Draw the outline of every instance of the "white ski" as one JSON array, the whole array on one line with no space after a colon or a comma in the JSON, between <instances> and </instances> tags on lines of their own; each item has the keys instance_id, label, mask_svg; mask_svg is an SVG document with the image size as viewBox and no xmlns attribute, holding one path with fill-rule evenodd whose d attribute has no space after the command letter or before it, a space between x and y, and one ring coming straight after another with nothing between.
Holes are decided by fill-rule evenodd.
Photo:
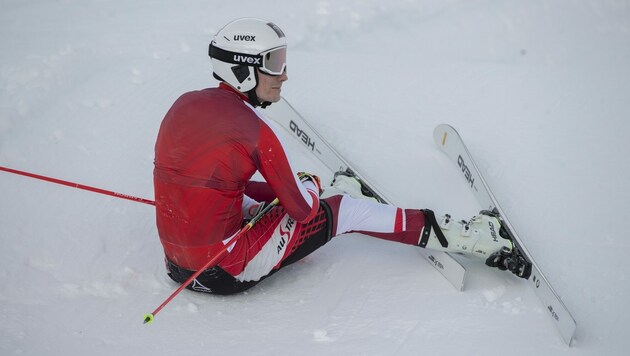
<instances>
[{"instance_id":1,"label":"white ski","mask_svg":"<svg viewBox=\"0 0 630 356\"><path fill-rule=\"evenodd\" d=\"M532 264L531 274L527 280L545 307L566 344L570 345L576 329L576 322L562 301L541 271L519 237L487 184L460 136L454 128L445 124L436 127L434 131L434 139L436 143L455 165L480 204L483 209L498 212L503 225L507 227L508 232L517 249Z\"/></svg>"},{"instance_id":2,"label":"white ski","mask_svg":"<svg viewBox=\"0 0 630 356\"><path fill-rule=\"evenodd\" d=\"M368 189L382 203L391 204L390 200L385 197L376 187L368 181L365 175L358 171L356 167L338 153L286 100L283 97L280 101L261 111L270 119L277 123L288 132L290 136L302 143L302 147L308 152L313 155L333 172L344 171L350 172L361 181L362 185ZM451 256L443 252L420 249L422 253L433 266L459 291L463 290L466 272L465 268Z\"/></svg>"}]
</instances>

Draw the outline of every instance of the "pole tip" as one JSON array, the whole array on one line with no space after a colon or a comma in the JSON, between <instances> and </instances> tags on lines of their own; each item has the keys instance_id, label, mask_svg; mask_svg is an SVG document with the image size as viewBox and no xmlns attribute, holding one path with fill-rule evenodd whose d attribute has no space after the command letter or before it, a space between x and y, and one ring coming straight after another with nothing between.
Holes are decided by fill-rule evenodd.
<instances>
[{"instance_id":1,"label":"pole tip","mask_svg":"<svg viewBox=\"0 0 630 356\"><path fill-rule=\"evenodd\" d=\"M152 313L144 315L144 319L143 324L150 324L152 323L154 319L154 315Z\"/></svg>"}]
</instances>

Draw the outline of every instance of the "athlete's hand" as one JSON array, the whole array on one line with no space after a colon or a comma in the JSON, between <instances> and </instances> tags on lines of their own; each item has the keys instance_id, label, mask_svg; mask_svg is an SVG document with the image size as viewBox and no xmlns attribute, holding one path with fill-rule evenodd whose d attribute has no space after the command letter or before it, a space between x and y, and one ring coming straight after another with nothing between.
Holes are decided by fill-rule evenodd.
<instances>
[{"instance_id":1,"label":"athlete's hand","mask_svg":"<svg viewBox=\"0 0 630 356\"><path fill-rule=\"evenodd\" d=\"M304 172L298 172L297 175L301 182L311 181L316 187L318 191L318 193L320 196L323 191L321 187L321 182L319 177L313 174L308 173Z\"/></svg>"}]
</instances>

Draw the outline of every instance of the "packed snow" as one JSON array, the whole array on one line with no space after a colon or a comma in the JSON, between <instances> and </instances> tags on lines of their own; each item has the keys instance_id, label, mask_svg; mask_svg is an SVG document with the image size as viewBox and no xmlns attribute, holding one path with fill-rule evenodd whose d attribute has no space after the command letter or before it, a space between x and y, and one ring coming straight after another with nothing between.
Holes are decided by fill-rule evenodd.
<instances>
[{"instance_id":1,"label":"packed snow","mask_svg":"<svg viewBox=\"0 0 630 356\"><path fill-rule=\"evenodd\" d=\"M499 0L205 1L3 0L0 20L0 165L152 200L153 147L160 121L174 100L186 91L215 86L207 51L209 40L224 24L237 17L254 16L272 20L284 30L289 42L289 78L282 95L349 159L364 171L394 202L405 207L429 208L465 220L480 209L453 167L433 143L432 130L439 123L449 123L459 130L514 225L579 325L571 348L563 343L548 314L524 280L464 258L469 273L464 292L456 291L414 248L358 235L342 236L242 295L223 297L184 291L162 310L150 326L141 321L178 287L166 275L152 206L0 172L0 355L449 355L625 355L630 346L626 325L630 315L627 259L630 183L630 2L623 0ZM294 144L291 154L296 167L319 168ZM322 178L331 175L320 167Z\"/></svg>"}]
</instances>

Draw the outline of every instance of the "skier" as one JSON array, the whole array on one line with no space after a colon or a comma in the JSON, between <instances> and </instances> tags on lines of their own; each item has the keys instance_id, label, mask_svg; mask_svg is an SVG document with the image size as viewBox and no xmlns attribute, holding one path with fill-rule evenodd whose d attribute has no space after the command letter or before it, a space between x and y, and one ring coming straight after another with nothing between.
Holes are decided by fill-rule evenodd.
<instances>
[{"instance_id":1,"label":"skier","mask_svg":"<svg viewBox=\"0 0 630 356\"><path fill-rule=\"evenodd\" d=\"M280 100L281 87L288 78L286 70L287 41L282 30L271 22L253 18L242 18L229 23L216 34L209 47L214 77L221 82L218 87L185 93L177 99L162 121L155 146L154 184L158 233L164 250L168 276L181 284L226 245L232 244L224 258L215 266L204 271L187 288L198 291L219 294L230 294L244 291L284 267L305 257L337 236L351 232L357 232L387 240L435 250L468 254L486 260L488 264L502 268L501 259L513 249L512 241L499 235L501 223L494 215L482 213L467 221L455 221L447 215L437 218L430 209L404 209L379 203L362 192L360 181L342 172L336 174L332 187L323 188L316 174L296 173L281 140L272 127L256 108L264 107ZM234 243L230 241L246 220L250 219L276 196L281 204L269 211L241 238ZM255 171L260 171L266 182L250 182Z\"/></svg>"}]
</instances>

